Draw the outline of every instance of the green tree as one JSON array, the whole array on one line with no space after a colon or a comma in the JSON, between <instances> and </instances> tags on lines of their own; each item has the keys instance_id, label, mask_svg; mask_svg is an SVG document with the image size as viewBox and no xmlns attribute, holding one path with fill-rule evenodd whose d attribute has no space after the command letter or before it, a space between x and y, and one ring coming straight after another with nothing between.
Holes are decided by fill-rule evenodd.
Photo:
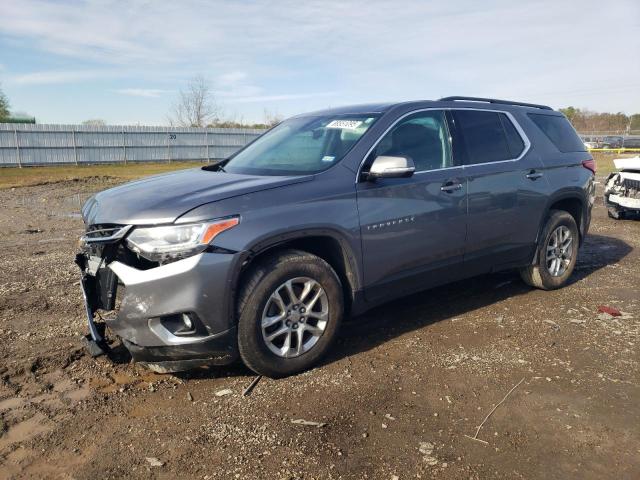
<instances>
[{"instance_id":1,"label":"green tree","mask_svg":"<svg viewBox=\"0 0 640 480\"><path fill-rule=\"evenodd\" d=\"M7 98L4 94L0 88L0 120L6 119L10 116L10 112L9 110L10 106Z\"/></svg>"},{"instance_id":2,"label":"green tree","mask_svg":"<svg viewBox=\"0 0 640 480\"><path fill-rule=\"evenodd\" d=\"M604 112L596 112L585 109L581 109L569 106L560 110L569 120L577 131L586 134L590 133L609 134L623 134L629 130L640 129L640 113L630 117L621 112L614 113Z\"/></svg>"},{"instance_id":3,"label":"green tree","mask_svg":"<svg viewBox=\"0 0 640 480\"><path fill-rule=\"evenodd\" d=\"M580 109L578 109L572 106L570 106L566 108L561 108L560 111L566 116L569 121L573 123L574 119L581 114Z\"/></svg>"}]
</instances>

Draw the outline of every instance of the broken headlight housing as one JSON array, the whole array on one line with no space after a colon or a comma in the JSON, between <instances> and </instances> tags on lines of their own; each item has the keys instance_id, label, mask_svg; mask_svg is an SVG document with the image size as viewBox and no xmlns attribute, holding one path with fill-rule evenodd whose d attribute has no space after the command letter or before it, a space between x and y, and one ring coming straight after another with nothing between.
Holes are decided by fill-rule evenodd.
<instances>
[{"instance_id":1,"label":"broken headlight housing","mask_svg":"<svg viewBox=\"0 0 640 480\"><path fill-rule=\"evenodd\" d=\"M239 224L239 217L232 217L208 222L179 225L173 225L135 228L126 238L126 243L131 250L147 260L164 263L181 259L200 253L205 250L217 235Z\"/></svg>"}]
</instances>

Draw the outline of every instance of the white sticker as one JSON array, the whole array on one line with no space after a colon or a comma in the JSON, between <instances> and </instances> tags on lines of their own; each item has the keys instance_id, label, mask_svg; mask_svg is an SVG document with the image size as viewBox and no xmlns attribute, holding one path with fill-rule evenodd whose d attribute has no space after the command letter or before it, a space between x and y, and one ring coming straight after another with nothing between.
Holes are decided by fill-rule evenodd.
<instances>
[{"instance_id":1,"label":"white sticker","mask_svg":"<svg viewBox=\"0 0 640 480\"><path fill-rule=\"evenodd\" d=\"M339 129L350 129L348 130L357 129L363 122L359 120L333 120L324 128Z\"/></svg>"},{"instance_id":2,"label":"white sticker","mask_svg":"<svg viewBox=\"0 0 640 480\"><path fill-rule=\"evenodd\" d=\"M320 160L323 162L333 162L335 158L335 156L325 156Z\"/></svg>"}]
</instances>

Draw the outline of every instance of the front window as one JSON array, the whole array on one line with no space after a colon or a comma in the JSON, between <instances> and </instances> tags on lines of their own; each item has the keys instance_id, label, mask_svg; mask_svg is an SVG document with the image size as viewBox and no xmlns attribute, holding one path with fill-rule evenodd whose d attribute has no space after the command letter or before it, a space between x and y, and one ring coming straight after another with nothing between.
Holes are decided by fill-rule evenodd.
<instances>
[{"instance_id":1,"label":"front window","mask_svg":"<svg viewBox=\"0 0 640 480\"><path fill-rule=\"evenodd\" d=\"M262 175L291 175L314 174L328 169L342 159L378 118L375 114L312 117L298 117L287 120L270 130L247 147L236 154L223 164L224 171L231 173Z\"/></svg>"},{"instance_id":2,"label":"front window","mask_svg":"<svg viewBox=\"0 0 640 480\"><path fill-rule=\"evenodd\" d=\"M448 131L444 112L439 110L431 110L410 115L401 121L380 140L368 161L372 161L376 156L401 156L409 158L414 162L416 172L434 170L453 166Z\"/></svg>"}]
</instances>

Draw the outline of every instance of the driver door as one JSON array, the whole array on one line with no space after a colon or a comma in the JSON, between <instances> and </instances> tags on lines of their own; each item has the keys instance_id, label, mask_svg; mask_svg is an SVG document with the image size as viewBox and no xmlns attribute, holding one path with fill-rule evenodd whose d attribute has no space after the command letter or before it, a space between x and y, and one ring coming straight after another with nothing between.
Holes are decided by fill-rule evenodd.
<instances>
[{"instance_id":1,"label":"driver door","mask_svg":"<svg viewBox=\"0 0 640 480\"><path fill-rule=\"evenodd\" d=\"M366 160L364 170L365 174L377 155L410 157L415 165L415 173L407 178L380 178L360 181L357 185L357 197L363 254L363 269L366 299L376 301L424 289L454 280L459 276L465 247L466 227L466 180L461 166L454 165L451 150L451 141L444 111L430 110L412 114L400 120L379 141Z\"/></svg>"}]
</instances>

